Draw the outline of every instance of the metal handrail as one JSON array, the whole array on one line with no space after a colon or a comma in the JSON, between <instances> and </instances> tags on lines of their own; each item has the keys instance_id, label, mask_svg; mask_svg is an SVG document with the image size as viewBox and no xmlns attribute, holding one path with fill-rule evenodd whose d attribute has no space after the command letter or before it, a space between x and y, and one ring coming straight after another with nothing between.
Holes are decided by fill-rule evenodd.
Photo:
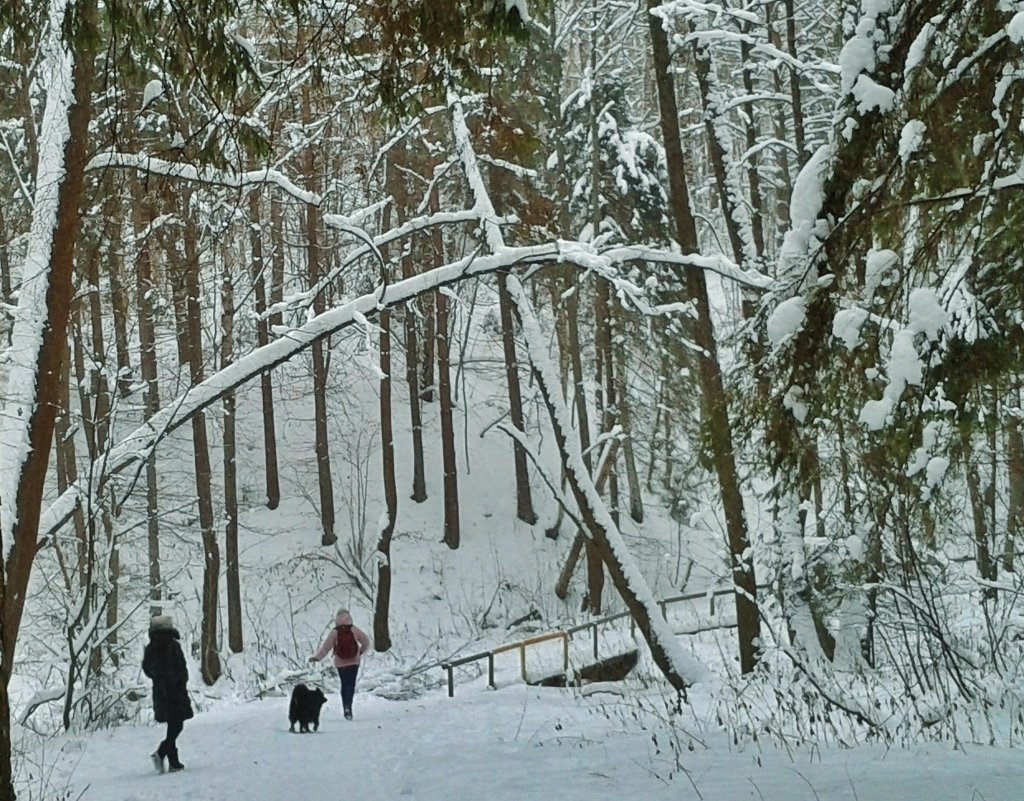
<instances>
[{"instance_id":1,"label":"metal handrail","mask_svg":"<svg viewBox=\"0 0 1024 801\"><path fill-rule=\"evenodd\" d=\"M635 621L627 610L580 624L572 627L500 646L492 649L441 663L439 666L446 670L448 697L454 697L454 668L484 659L488 659L488 686L492 689L496 689L494 674L494 655L518 649L520 653L520 671L522 679L526 682L525 650L531 645L555 639L563 639L563 670L568 670L569 662L569 641L575 634L588 629L592 630L594 660L598 659L598 627L625 617L630 617L630 635L635 637ZM709 603L709 615L715 615L715 598L734 594L737 590L733 587L675 596L657 601L663 617L667 617L667 607L672 604L707 598Z\"/></svg>"}]
</instances>

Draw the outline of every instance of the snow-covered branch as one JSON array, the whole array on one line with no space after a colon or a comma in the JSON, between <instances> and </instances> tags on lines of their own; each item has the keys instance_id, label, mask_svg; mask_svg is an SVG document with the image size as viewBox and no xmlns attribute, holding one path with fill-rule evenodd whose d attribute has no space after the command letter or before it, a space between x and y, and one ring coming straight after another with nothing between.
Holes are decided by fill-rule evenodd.
<instances>
[{"instance_id":1,"label":"snow-covered branch","mask_svg":"<svg viewBox=\"0 0 1024 801\"><path fill-rule=\"evenodd\" d=\"M315 342L377 314L380 310L398 305L427 292L477 276L521 265L552 261L558 258L557 244L504 249L500 254L488 256L469 256L422 274L389 284L314 317L300 327L291 329L274 341L253 351L189 390L112 448L107 456L107 475L118 474L147 459L151 451L169 434L186 423L198 412L208 407L254 377L287 361ZM82 481L66 489L43 513L39 528L40 540L51 536L71 517L77 504L89 491Z\"/></svg>"},{"instance_id":2,"label":"snow-covered branch","mask_svg":"<svg viewBox=\"0 0 1024 801\"><path fill-rule=\"evenodd\" d=\"M86 166L87 172L109 168L124 168L212 186L238 189L265 184L272 184L301 202L317 206L321 203L321 196L300 187L280 171L270 167L238 173L230 172L207 166L198 167L193 164L169 161L141 153L137 154L109 151L94 156Z\"/></svg>"},{"instance_id":3,"label":"snow-covered branch","mask_svg":"<svg viewBox=\"0 0 1024 801\"><path fill-rule=\"evenodd\" d=\"M461 210L419 216L408 220L403 224L373 238L346 254L344 259L310 289L289 295L285 300L267 309L263 316L268 316L306 306L351 265L365 256L378 252L387 245L414 233L440 225L474 222L479 218L474 210ZM323 216L324 223L340 230L352 231L349 222L353 217L329 214ZM503 224L514 221L514 218L502 218L498 221Z\"/></svg>"}]
</instances>

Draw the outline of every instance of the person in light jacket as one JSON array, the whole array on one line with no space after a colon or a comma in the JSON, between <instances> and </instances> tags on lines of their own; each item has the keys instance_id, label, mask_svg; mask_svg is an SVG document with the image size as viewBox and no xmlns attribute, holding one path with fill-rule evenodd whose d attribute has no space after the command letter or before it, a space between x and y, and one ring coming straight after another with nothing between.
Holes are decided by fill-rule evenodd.
<instances>
[{"instance_id":1,"label":"person in light jacket","mask_svg":"<svg viewBox=\"0 0 1024 801\"><path fill-rule=\"evenodd\" d=\"M336 614L335 626L329 633L317 653L309 658L310 663L321 661L328 653L333 652L333 663L339 675L344 718L352 720L352 706L360 661L362 656L372 650L371 641L365 632L353 624L353 620L349 610L342 608Z\"/></svg>"},{"instance_id":2,"label":"person in light jacket","mask_svg":"<svg viewBox=\"0 0 1024 801\"><path fill-rule=\"evenodd\" d=\"M167 725L165 738L151 757L157 772L164 772L164 759L170 772L184 770L184 765L180 762L177 746L177 738L183 729L184 721L192 718L194 714L187 690L188 672L184 656L179 642L180 636L171 618L165 615L159 615L152 618L149 630L149 641L145 647L142 666L144 674L151 679L153 686L152 697L155 721Z\"/></svg>"}]
</instances>

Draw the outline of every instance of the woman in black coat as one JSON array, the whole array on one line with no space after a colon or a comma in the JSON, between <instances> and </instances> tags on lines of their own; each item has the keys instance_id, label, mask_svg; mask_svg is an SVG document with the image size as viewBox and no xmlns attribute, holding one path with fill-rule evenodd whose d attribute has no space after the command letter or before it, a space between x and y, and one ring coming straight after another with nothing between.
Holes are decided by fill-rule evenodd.
<instances>
[{"instance_id":1,"label":"woman in black coat","mask_svg":"<svg viewBox=\"0 0 1024 801\"><path fill-rule=\"evenodd\" d=\"M143 672L154 682L152 695L155 721L167 724L167 735L151 758L158 772L163 772L166 758L170 772L182 770L184 766L179 759L176 741L183 728L184 721L194 716L187 690L188 672L179 641L180 636L169 616L161 615L152 618L149 631L149 641L145 648L143 662Z\"/></svg>"}]
</instances>

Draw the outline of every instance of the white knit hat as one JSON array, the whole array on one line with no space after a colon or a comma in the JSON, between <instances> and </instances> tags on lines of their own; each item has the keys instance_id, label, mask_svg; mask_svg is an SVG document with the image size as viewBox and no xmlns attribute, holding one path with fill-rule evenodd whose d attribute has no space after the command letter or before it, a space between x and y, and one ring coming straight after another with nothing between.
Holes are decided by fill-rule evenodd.
<instances>
[{"instance_id":1,"label":"white knit hat","mask_svg":"<svg viewBox=\"0 0 1024 801\"><path fill-rule=\"evenodd\" d=\"M150 629L160 629L173 628L174 624L173 619L168 615L157 615L151 618Z\"/></svg>"}]
</instances>

